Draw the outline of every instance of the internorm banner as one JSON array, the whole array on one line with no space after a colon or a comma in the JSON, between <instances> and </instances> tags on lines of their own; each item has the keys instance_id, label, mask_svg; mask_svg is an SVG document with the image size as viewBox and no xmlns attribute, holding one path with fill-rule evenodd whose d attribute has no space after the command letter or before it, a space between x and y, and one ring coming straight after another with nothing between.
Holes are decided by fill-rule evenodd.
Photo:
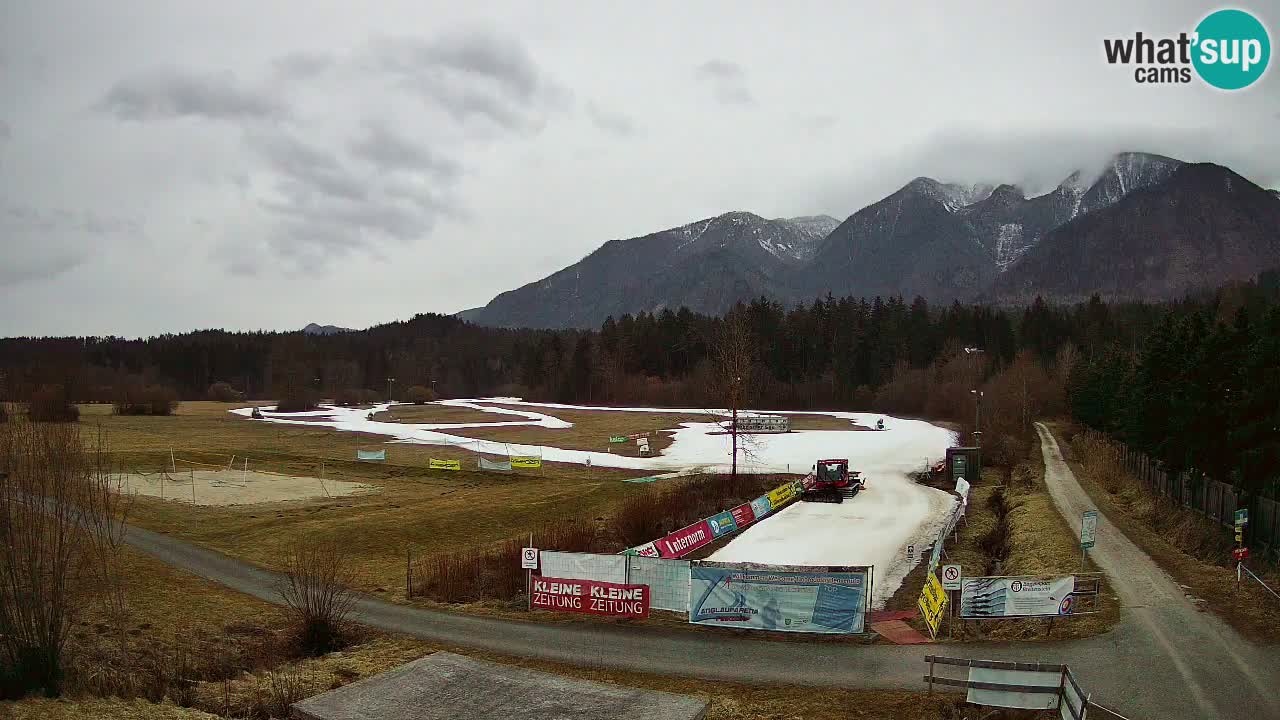
<instances>
[{"instance_id":1,"label":"internorm banner","mask_svg":"<svg viewBox=\"0 0 1280 720\"><path fill-rule=\"evenodd\" d=\"M1075 576L1050 578L1024 577L987 577L965 578L961 588L960 615L964 618L1001 618L1070 615L1074 602L1073 594L1075 582Z\"/></svg>"},{"instance_id":2,"label":"internorm banner","mask_svg":"<svg viewBox=\"0 0 1280 720\"><path fill-rule=\"evenodd\" d=\"M824 571L787 566L761 569L725 563L695 563L690 570L690 622L696 624L781 631L834 634L864 632L868 573L866 568L828 568Z\"/></svg>"},{"instance_id":3,"label":"internorm banner","mask_svg":"<svg viewBox=\"0 0 1280 720\"><path fill-rule=\"evenodd\" d=\"M654 542L658 549L661 557L670 559L678 558L712 542L714 535L707 521L704 519L670 534Z\"/></svg>"}]
</instances>

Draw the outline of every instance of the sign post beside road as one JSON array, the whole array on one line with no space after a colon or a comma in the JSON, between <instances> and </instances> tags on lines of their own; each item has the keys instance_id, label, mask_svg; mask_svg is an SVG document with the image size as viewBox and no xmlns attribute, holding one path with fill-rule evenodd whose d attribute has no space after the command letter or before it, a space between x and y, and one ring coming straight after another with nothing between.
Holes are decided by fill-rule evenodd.
<instances>
[{"instance_id":1,"label":"sign post beside road","mask_svg":"<svg viewBox=\"0 0 1280 720\"><path fill-rule=\"evenodd\" d=\"M1085 571L1086 551L1096 545L1096 534L1098 510L1087 510L1082 515L1080 542L1081 550L1081 572Z\"/></svg>"},{"instance_id":2,"label":"sign post beside road","mask_svg":"<svg viewBox=\"0 0 1280 720\"><path fill-rule=\"evenodd\" d=\"M1248 523L1248 512L1247 508L1240 508L1235 511L1234 516L1234 523L1236 547L1233 551L1233 557L1237 563L1237 591L1239 590L1242 579L1242 574L1243 560L1248 557L1248 548L1243 544L1244 540L1244 528Z\"/></svg>"},{"instance_id":3,"label":"sign post beside road","mask_svg":"<svg viewBox=\"0 0 1280 720\"><path fill-rule=\"evenodd\" d=\"M523 547L521 553L521 568L526 570L526 595L529 600L529 609L532 610L532 569L538 569L539 557L539 550L535 547ZM533 537L531 532L529 543L533 545Z\"/></svg>"},{"instance_id":4,"label":"sign post beside road","mask_svg":"<svg viewBox=\"0 0 1280 720\"><path fill-rule=\"evenodd\" d=\"M948 631L949 637L954 637L955 611L954 593L961 589L962 575L962 567L958 564L946 564L942 568L941 584L948 597Z\"/></svg>"}]
</instances>

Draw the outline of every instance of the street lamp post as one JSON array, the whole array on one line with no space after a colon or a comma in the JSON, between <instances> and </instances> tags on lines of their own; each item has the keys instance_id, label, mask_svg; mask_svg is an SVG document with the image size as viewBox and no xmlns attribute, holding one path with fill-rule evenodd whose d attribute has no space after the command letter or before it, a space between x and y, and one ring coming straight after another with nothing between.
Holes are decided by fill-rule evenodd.
<instances>
[{"instance_id":1,"label":"street lamp post","mask_svg":"<svg viewBox=\"0 0 1280 720\"><path fill-rule=\"evenodd\" d=\"M981 432L980 428L981 412L981 402L983 395L983 391L975 389L970 391L975 395L975 429L973 434L975 446L980 446L980 440Z\"/></svg>"},{"instance_id":2,"label":"street lamp post","mask_svg":"<svg viewBox=\"0 0 1280 720\"><path fill-rule=\"evenodd\" d=\"M393 377L387 377L387 397L389 404L392 400L391 394L392 388L392 384L396 379Z\"/></svg>"}]
</instances>

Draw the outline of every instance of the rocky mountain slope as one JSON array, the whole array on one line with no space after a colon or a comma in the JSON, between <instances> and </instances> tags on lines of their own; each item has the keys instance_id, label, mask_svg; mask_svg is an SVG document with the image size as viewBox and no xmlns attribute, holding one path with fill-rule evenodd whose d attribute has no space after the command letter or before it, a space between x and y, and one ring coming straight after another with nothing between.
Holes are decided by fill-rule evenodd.
<instances>
[{"instance_id":1,"label":"rocky mountain slope","mask_svg":"<svg viewBox=\"0 0 1280 720\"><path fill-rule=\"evenodd\" d=\"M1028 302L1039 294L1061 301L1080 301L1095 293L1109 299L1151 300L1174 299L1199 288L1209 288L1254 275L1258 270L1280 266L1280 204L1273 195L1226 168L1211 164L1183 165L1165 182L1128 193L1109 207L1082 216L1049 232L1023 259L995 281L990 296L1002 302Z\"/></svg>"},{"instance_id":2,"label":"rocky mountain slope","mask_svg":"<svg viewBox=\"0 0 1280 720\"><path fill-rule=\"evenodd\" d=\"M1125 153L1115 156L1095 178L1073 173L1051 191L1030 197L1014 184L959 186L921 177L839 222L827 216L768 219L746 212L733 212L645 236L609 242L579 262L541 280L500 295L484 307L459 313L464 319L487 325L541 327L596 327L607 316L685 306L700 312L721 313L735 302L765 295L791 305L825 295L922 296L936 303L989 297L1017 303L1040 294L1056 299L1070 299L1091 288L1111 288L1118 277L1142 281L1133 291L1163 298L1186 284L1181 278L1212 257L1222 257L1226 279L1247 277L1271 261L1266 238L1280 234L1280 226L1257 203L1276 200L1276 191L1263 191L1232 172L1238 192L1223 192L1225 180L1209 182L1209 165L1185 173L1182 161L1147 153ZM1163 269L1142 277L1112 273L1117 259L1105 251L1106 233L1121 233L1108 241ZM1199 233L1183 228L1164 250L1134 238L1153 238L1174 211L1194 214ZM1246 270L1246 257L1264 265ZM1181 253L1178 259L1164 258L1160 252ZM1199 243L1224 250L1197 250ZM1156 213L1162 201L1172 209ZM1090 217L1104 224L1080 223Z\"/></svg>"}]
</instances>

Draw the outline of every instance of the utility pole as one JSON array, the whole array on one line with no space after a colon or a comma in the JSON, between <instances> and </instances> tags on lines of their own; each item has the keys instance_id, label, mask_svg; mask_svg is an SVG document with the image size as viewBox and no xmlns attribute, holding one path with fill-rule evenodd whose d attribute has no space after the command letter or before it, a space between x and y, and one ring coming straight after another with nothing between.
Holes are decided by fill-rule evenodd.
<instances>
[{"instance_id":1,"label":"utility pole","mask_svg":"<svg viewBox=\"0 0 1280 720\"><path fill-rule=\"evenodd\" d=\"M973 434L975 446L980 446L980 440L981 432L980 428L981 412L981 403L983 395L983 391L975 389L970 391L975 395L975 429Z\"/></svg>"},{"instance_id":2,"label":"utility pole","mask_svg":"<svg viewBox=\"0 0 1280 720\"><path fill-rule=\"evenodd\" d=\"M387 377L387 399L389 403L392 401L391 393L392 389L392 384L396 379L393 377Z\"/></svg>"}]
</instances>

